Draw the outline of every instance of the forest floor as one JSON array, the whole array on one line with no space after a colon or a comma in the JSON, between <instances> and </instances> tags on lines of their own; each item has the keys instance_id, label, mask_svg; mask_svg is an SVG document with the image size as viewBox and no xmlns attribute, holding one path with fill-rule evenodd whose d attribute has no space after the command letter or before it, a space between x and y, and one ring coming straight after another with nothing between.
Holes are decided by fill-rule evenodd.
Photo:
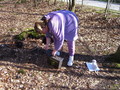
<instances>
[{"instance_id":1,"label":"forest floor","mask_svg":"<svg viewBox=\"0 0 120 90\"><path fill-rule=\"evenodd\" d=\"M35 22L39 21L41 17L45 14L49 13L51 11L61 9L67 9L67 5L62 3L57 3L57 5L53 5L52 3L49 5L46 3L39 4L37 7L33 7L33 3L29 2L29 3L14 4L14 1L4 0L6 1L0 1L0 57L0 90L56 90L81 90L88 89L86 90L92 89L99 90L103 89L110 90L120 90L120 68L110 68L111 62L105 60L110 54L115 53L117 49L120 44L120 17L113 17L105 19L103 14L97 13L98 11L94 8L84 6L82 9L77 5L75 14L76 13L80 21L79 25L80 27L78 33L80 38L76 42L76 51L74 63L73 67L67 67L66 64L68 60L67 46L64 42L63 49L61 55L64 59L63 64L61 69L56 69L51 66L47 63L47 59L46 54L41 51L43 45L40 39L33 39L27 38L23 41L24 45L23 48L18 48L14 45L13 36L18 34L28 29L29 28L33 28ZM96 59L99 67L101 71L95 72L90 72L84 63L92 60L92 59Z\"/></svg>"}]
</instances>

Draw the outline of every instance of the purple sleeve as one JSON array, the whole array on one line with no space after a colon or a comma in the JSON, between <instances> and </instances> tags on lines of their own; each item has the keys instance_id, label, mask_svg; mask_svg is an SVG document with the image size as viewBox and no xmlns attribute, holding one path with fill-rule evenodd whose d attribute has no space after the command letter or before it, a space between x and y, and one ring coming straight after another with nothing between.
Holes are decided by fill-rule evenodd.
<instances>
[{"instance_id":1,"label":"purple sleeve","mask_svg":"<svg viewBox=\"0 0 120 90\"><path fill-rule=\"evenodd\" d=\"M54 44L55 50L60 50L63 44L64 40L64 26L62 25L64 25L62 21L59 16L55 15L50 21L48 25L49 27L49 29L52 34L54 38Z\"/></svg>"}]
</instances>

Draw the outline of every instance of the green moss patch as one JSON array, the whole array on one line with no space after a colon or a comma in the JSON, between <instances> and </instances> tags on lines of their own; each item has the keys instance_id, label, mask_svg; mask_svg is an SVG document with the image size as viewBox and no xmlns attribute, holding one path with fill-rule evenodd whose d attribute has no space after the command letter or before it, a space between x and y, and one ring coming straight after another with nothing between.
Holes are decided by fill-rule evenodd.
<instances>
[{"instance_id":1,"label":"green moss patch","mask_svg":"<svg viewBox=\"0 0 120 90\"><path fill-rule=\"evenodd\" d=\"M114 68L120 68L120 63L103 63L103 65L102 63L103 67Z\"/></svg>"},{"instance_id":2,"label":"green moss patch","mask_svg":"<svg viewBox=\"0 0 120 90\"><path fill-rule=\"evenodd\" d=\"M20 74L25 74L25 71L22 69L21 69L17 71L19 75Z\"/></svg>"},{"instance_id":3,"label":"green moss patch","mask_svg":"<svg viewBox=\"0 0 120 90\"><path fill-rule=\"evenodd\" d=\"M27 29L27 30L22 32L19 34L14 36L13 39L15 43L15 46L19 48L21 48L25 45L23 45L23 41L27 38L38 39L42 39L43 42L42 43L45 43L46 41L45 34L41 34L37 33L34 29ZM44 40L45 41L43 41L43 40Z\"/></svg>"},{"instance_id":4,"label":"green moss patch","mask_svg":"<svg viewBox=\"0 0 120 90\"><path fill-rule=\"evenodd\" d=\"M39 34L33 29L29 29L26 31L24 31L19 34L14 36L14 40L18 40L21 41L25 40L25 38L39 39L46 36L44 35L46 34Z\"/></svg>"}]
</instances>

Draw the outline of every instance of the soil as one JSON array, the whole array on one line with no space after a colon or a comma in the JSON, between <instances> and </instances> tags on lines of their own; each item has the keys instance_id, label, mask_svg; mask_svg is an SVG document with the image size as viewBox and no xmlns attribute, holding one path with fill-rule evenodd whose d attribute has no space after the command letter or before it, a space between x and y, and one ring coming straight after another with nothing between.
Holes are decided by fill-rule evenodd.
<instances>
[{"instance_id":1,"label":"soil","mask_svg":"<svg viewBox=\"0 0 120 90\"><path fill-rule=\"evenodd\" d=\"M34 23L40 20L43 15L55 10L63 9L67 9L67 5L62 3L58 3L54 6L52 2L48 6L46 2L41 3L35 7L33 7L33 3L29 1L29 2L25 3L15 4L15 0L5 0L0 2L0 32L1 30L0 37L0 89L3 90L59 90L81 90L88 89L86 90L92 89L99 90L104 89L109 90L113 89L120 90L120 68L113 68L109 67L112 63L104 59L109 56L109 55L115 53L117 49L120 44L120 17L114 17L105 19L103 14L97 13L96 9L84 6L82 9L80 5L76 7L76 13L79 19L79 31L78 29L79 38L76 42L76 50L74 64L72 67L67 67L66 64L68 60L68 53L66 41L63 46L63 50L61 51L61 55L64 59L61 69L56 69L52 66L47 63L48 58L43 48L45 44L42 44L40 39L36 39L26 38L23 42L23 47L21 48L16 47L14 42L13 37L21 32L34 27ZM99 67L101 71L93 72L89 71L84 62L89 62L95 58ZM52 44L51 49L54 48Z\"/></svg>"}]
</instances>

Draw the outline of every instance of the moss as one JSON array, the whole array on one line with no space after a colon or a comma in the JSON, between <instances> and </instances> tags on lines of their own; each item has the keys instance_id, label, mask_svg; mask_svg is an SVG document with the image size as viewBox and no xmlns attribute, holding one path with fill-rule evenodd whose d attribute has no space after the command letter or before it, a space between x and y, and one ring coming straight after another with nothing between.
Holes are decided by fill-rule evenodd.
<instances>
[{"instance_id":1,"label":"moss","mask_svg":"<svg viewBox=\"0 0 120 90\"><path fill-rule=\"evenodd\" d=\"M21 34L16 35L13 37L14 43L16 47L21 48L24 46L23 43L23 41L27 38L38 39L42 39L42 43L46 44L46 41L45 34L41 34L37 33L34 29L27 29L27 30L20 33ZM54 41L52 40L51 40L52 42Z\"/></svg>"},{"instance_id":2,"label":"moss","mask_svg":"<svg viewBox=\"0 0 120 90\"><path fill-rule=\"evenodd\" d=\"M18 41L22 41L26 39L21 35L16 35L15 34L14 39Z\"/></svg>"},{"instance_id":3,"label":"moss","mask_svg":"<svg viewBox=\"0 0 120 90\"><path fill-rule=\"evenodd\" d=\"M10 28L11 33L12 32L16 30L15 28Z\"/></svg>"},{"instance_id":4,"label":"moss","mask_svg":"<svg viewBox=\"0 0 120 90\"><path fill-rule=\"evenodd\" d=\"M120 63L115 63L115 67L117 68L120 68Z\"/></svg>"},{"instance_id":5,"label":"moss","mask_svg":"<svg viewBox=\"0 0 120 90\"><path fill-rule=\"evenodd\" d=\"M26 3L26 0L21 0L21 3Z\"/></svg>"},{"instance_id":6,"label":"moss","mask_svg":"<svg viewBox=\"0 0 120 90\"><path fill-rule=\"evenodd\" d=\"M24 37L25 39L28 35L29 34L25 31L24 30L21 34L20 32L20 36Z\"/></svg>"},{"instance_id":7,"label":"moss","mask_svg":"<svg viewBox=\"0 0 120 90\"><path fill-rule=\"evenodd\" d=\"M0 0L0 1L4 1L5 0Z\"/></svg>"},{"instance_id":8,"label":"moss","mask_svg":"<svg viewBox=\"0 0 120 90\"><path fill-rule=\"evenodd\" d=\"M116 63L112 62L113 63L105 63L101 64L105 67L114 68L120 68L120 63Z\"/></svg>"},{"instance_id":9,"label":"moss","mask_svg":"<svg viewBox=\"0 0 120 90\"><path fill-rule=\"evenodd\" d=\"M0 5L1 8L5 6L2 6Z\"/></svg>"},{"instance_id":10,"label":"moss","mask_svg":"<svg viewBox=\"0 0 120 90\"><path fill-rule=\"evenodd\" d=\"M114 84L110 86L110 90L119 90L120 84L118 83L119 84Z\"/></svg>"},{"instance_id":11,"label":"moss","mask_svg":"<svg viewBox=\"0 0 120 90\"><path fill-rule=\"evenodd\" d=\"M17 71L19 74L25 74L25 71L22 69L21 69Z\"/></svg>"},{"instance_id":12,"label":"moss","mask_svg":"<svg viewBox=\"0 0 120 90\"><path fill-rule=\"evenodd\" d=\"M37 31L36 33L34 29L27 29L27 31L24 31L19 34L14 36L15 41L16 40L20 40L21 41L25 40L25 38L39 39L46 36L44 35L46 34L38 34Z\"/></svg>"},{"instance_id":13,"label":"moss","mask_svg":"<svg viewBox=\"0 0 120 90\"><path fill-rule=\"evenodd\" d=\"M42 36L46 36L43 34L39 34L33 30L31 30L27 32L29 38L33 38L38 39L42 37Z\"/></svg>"},{"instance_id":14,"label":"moss","mask_svg":"<svg viewBox=\"0 0 120 90\"><path fill-rule=\"evenodd\" d=\"M95 12L101 14L105 12L102 10L96 10Z\"/></svg>"},{"instance_id":15,"label":"moss","mask_svg":"<svg viewBox=\"0 0 120 90\"><path fill-rule=\"evenodd\" d=\"M58 8L56 9L51 10L53 11L57 11L62 9Z\"/></svg>"},{"instance_id":16,"label":"moss","mask_svg":"<svg viewBox=\"0 0 120 90\"><path fill-rule=\"evenodd\" d=\"M21 41L26 40L24 39L28 36L26 31L23 32L19 34L14 36L15 41L16 40L20 40Z\"/></svg>"},{"instance_id":17,"label":"moss","mask_svg":"<svg viewBox=\"0 0 120 90\"><path fill-rule=\"evenodd\" d=\"M26 3L26 0L19 0L15 3L17 4Z\"/></svg>"}]
</instances>

